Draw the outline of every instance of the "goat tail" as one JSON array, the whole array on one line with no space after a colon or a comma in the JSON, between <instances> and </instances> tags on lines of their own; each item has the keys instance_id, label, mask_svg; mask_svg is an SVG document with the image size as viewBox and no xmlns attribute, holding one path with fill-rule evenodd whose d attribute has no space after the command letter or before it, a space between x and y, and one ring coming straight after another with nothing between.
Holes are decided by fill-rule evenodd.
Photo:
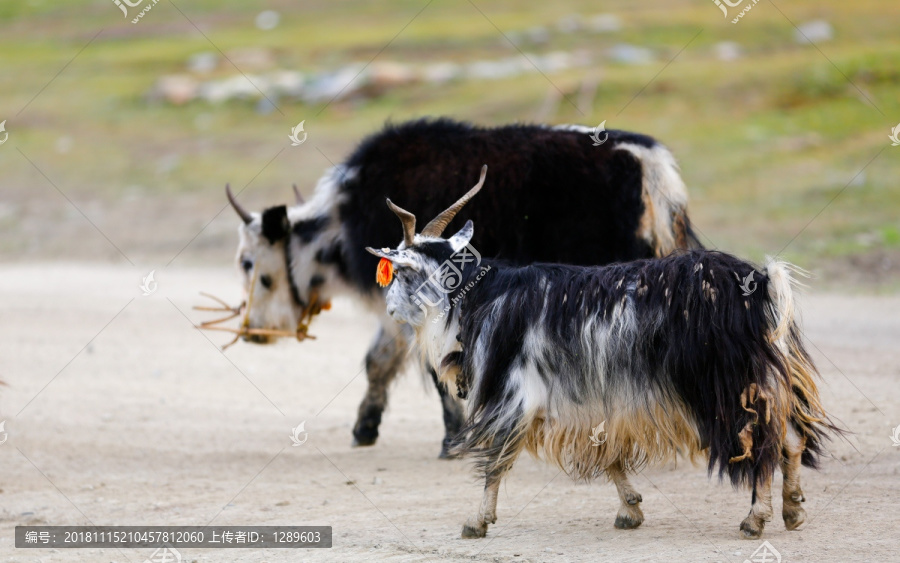
<instances>
[{"instance_id":1,"label":"goat tail","mask_svg":"<svg viewBox=\"0 0 900 563\"><path fill-rule=\"evenodd\" d=\"M782 345L787 342L787 337L791 330L797 326L797 309L795 301L795 288L801 285L795 278L795 274L805 277L809 277L808 272L790 263L767 257L765 272L768 279L768 290L771 313L775 323L769 338L781 348L782 352L786 352Z\"/></svg>"},{"instance_id":2,"label":"goat tail","mask_svg":"<svg viewBox=\"0 0 900 563\"><path fill-rule=\"evenodd\" d=\"M770 341L776 346L783 358L785 372L791 385L789 413L789 422L800 435L805 444L802 460L803 465L817 468L819 458L823 451L823 440L828 439L831 433L844 433L829 418L820 401L817 382L820 376L802 340L795 298L795 288L800 285L794 274L809 278L808 272L787 262L768 259L766 269L769 297L774 326L769 336Z\"/></svg>"}]
</instances>

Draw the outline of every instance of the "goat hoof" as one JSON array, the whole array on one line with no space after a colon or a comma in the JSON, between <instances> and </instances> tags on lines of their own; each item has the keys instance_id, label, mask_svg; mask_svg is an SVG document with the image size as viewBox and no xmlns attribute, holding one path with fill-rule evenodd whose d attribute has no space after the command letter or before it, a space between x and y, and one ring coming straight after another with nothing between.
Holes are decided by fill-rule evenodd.
<instances>
[{"instance_id":1,"label":"goat hoof","mask_svg":"<svg viewBox=\"0 0 900 563\"><path fill-rule=\"evenodd\" d=\"M439 455L437 459L453 460L462 457L457 454L451 453L449 448L443 446Z\"/></svg>"},{"instance_id":2,"label":"goat hoof","mask_svg":"<svg viewBox=\"0 0 900 563\"><path fill-rule=\"evenodd\" d=\"M487 529L487 523L484 523L473 525L467 523L463 527L461 535L462 539L476 539L485 537Z\"/></svg>"},{"instance_id":3,"label":"goat hoof","mask_svg":"<svg viewBox=\"0 0 900 563\"><path fill-rule=\"evenodd\" d=\"M806 514L804 509L798 507L794 510L790 512L783 512L783 519L787 530L795 530L806 521Z\"/></svg>"},{"instance_id":4,"label":"goat hoof","mask_svg":"<svg viewBox=\"0 0 900 563\"><path fill-rule=\"evenodd\" d=\"M353 428L352 433L354 439L352 443L353 447L373 446L379 437L379 426L381 422L381 410L375 407L369 406L359 416Z\"/></svg>"},{"instance_id":5,"label":"goat hoof","mask_svg":"<svg viewBox=\"0 0 900 563\"><path fill-rule=\"evenodd\" d=\"M763 525L758 525L748 519L743 521L740 526L740 530L744 539L758 539L762 536L763 530Z\"/></svg>"},{"instance_id":6,"label":"goat hoof","mask_svg":"<svg viewBox=\"0 0 900 563\"><path fill-rule=\"evenodd\" d=\"M378 429L378 424L373 424L365 421L357 422L352 432L353 438L352 447L360 447L371 446L375 444L379 436Z\"/></svg>"},{"instance_id":7,"label":"goat hoof","mask_svg":"<svg viewBox=\"0 0 900 563\"><path fill-rule=\"evenodd\" d=\"M377 441L377 437L373 438L361 438L354 436L351 446L355 448L358 447L365 447L375 445L376 441Z\"/></svg>"},{"instance_id":8,"label":"goat hoof","mask_svg":"<svg viewBox=\"0 0 900 563\"><path fill-rule=\"evenodd\" d=\"M454 437L448 434L442 441L441 451L438 457L440 459L458 459L463 457L454 451L454 447L456 444Z\"/></svg>"},{"instance_id":9,"label":"goat hoof","mask_svg":"<svg viewBox=\"0 0 900 563\"><path fill-rule=\"evenodd\" d=\"M626 495L626 500L627 504L632 505L636 505L642 501L642 496L638 493L635 493Z\"/></svg>"},{"instance_id":10,"label":"goat hoof","mask_svg":"<svg viewBox=\"0 0 900 563\"><path fill-rule=\"evenodd\" d=\"M643 517L637 518L630 515L623 515L621 514L616 517L614 525L618 529L634 529L640 526L643 521Z\"/></svg>"}]
</instances>

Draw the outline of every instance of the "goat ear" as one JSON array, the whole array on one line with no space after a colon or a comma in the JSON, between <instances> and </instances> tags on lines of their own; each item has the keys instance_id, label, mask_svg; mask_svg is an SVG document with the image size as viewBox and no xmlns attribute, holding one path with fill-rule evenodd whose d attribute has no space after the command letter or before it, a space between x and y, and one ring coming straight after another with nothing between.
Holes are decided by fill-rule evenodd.
<instances>
[{"instance_id":1,"label":"goat ear","mask_svg":"<svg viewBox=\"0 0 900 563\"><path fill-rule=\"evenodd\" d=\"M384 258L391 261L395 266L408 267L418 272L421 268L417 261L411 257L409 252L387 248L377 249L370 247L366 247L366 250L370 253L380 258Z\"/></svg>"},{"instance_id":2,"label":"goat ear","mask_svg":"<svg viewBox=\"0 0 900 563\"><path fill-rule=\"evenodd\" d=\"M264 211L262 215L262 233L269 241L272 244L285 238L288 234L290 226L287 214L286 206L282 205L280 206L272 207Z\"/></svg>"},{"instance_id":3,"label":"goat ear","mask_svg":"<svg viewBox=\"0 0 900 563\"><path fill-rule=\"evenodd\" d=\"M371 247L366 247L366 250L370 253L380 258L384 258L391 259L393 250L389 249L375 249Z\"/></svg>"},{"instance_id":4,"label":"goat ear","mask_svg":"<svg viewBox=\"0 0 900 563\"><path fill-rule=\"evenodd\" d=\"M470 241L474 233L474 225L472 220L468 220L460 231L453 235L448 241L455 252L465 247Z\"/></svg>"}]
</instances>

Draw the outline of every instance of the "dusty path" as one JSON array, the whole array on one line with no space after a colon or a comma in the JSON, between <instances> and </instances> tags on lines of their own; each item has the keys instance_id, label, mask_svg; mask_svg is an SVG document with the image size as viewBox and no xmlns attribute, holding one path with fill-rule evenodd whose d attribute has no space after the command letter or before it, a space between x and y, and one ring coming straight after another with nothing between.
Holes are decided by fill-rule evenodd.
<instances>
[{"instance_id":1,"label":"dusty path","mask_svg":"<svg viewBox=\"0 0 900 563\"><path fill-rule=\"evenodd\" d=\"M633 480L644 499L645 524L636 531L622 532L612 528L618 500L610 484L575 485L552 467L523 458L501 489L498 521L485 540L459 540L460 523L475 509L481 493L466 462L436 460L442 431L438 398L411 372L397 384L377 447L350 449L350 430L365 383L361 360L375 324L342 301L314 327L320 340L300 345L287 342L266 348L240 344L223 354L184 317L198 318L190 309L200 289L235 297L235 275L228 269L157 271L158 292L144 298L138 288L144 272L102 265L67 265L3 265L0 269L0 375L10 386L0 390L0 420L6 419L9 439L0 449L0 561L144 561L150 551L68 550L55 552L14 550L12 535L15 524L178 524L333 525L334 549L305 551L183 550L184 561L428 561L437 560L552 561L745 561L759 544L738 539L738 525L749 508L749 494L708 482L704 469L688 465L650 469ZM835 442L821 472L804 471L809 520L800 532L786 532L777 516L764 535L785 561L896 561L900 452L888 437L900 419L900 297L857 297L815 294L804 297L805 327L824 378L823 401L855 434L851 443ZM310 441L298 448L289 444L290 429L305 419Z\"/></svg>"}]
</instances>

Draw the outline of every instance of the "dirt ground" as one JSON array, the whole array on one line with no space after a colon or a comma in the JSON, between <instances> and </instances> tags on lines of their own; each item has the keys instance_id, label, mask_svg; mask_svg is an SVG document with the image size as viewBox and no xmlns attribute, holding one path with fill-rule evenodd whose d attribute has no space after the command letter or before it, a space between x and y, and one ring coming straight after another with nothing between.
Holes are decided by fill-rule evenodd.
<instances>
[{"instance_id":1,"label":"dirt ground","mask_svg":"<svg viewBox=\"0 0 900 563\"><path fill-rule=\"evenodd\" d=\"M0 376L9 386L0 390L0 416L9 438L0 448L0 561L142 562L153 550L15 550L12 536L16 524L77 525L331 525L334 531L334 548L317 550L182 550L183 561L423 561L446 560L527 561L745 561L762 542L739 539L738 526L750 506L750 494L707 479L705 469L688 463L648 469L632 480L643 496L644 524L635 531L618 531L612 526L618 503L612 484L576 484L549 465L523 457L501 489L497 522L482 540L460 540L461 523L476 510L481 492L467 461L437 460L442 429L438 398L412 370L397 382L377 446L352 450L350 431L366 383L361 361L375 324L349 301L340 301L314 325L317 342L284 342L268 347L239 344L222 354L217 347L227 336L197 332L190 321L204 318L190 309L202 289L233 299L238 293L236 276L230 269L156 270L157 292L144 297L139 287L146 270L84 263L0 266ZM786 532L780 519L780 494L774 494L776 517L763 535L785 562L897 561L896 535L900 509L897 499L900 448L892 447L891 431L900 421L900 297L808 293L802 299L806 334L824 378L821 390L825 406L854 433L848 441L835 440L820 472L803 471L808 521L799 531ZM303 420L310 439L303 446L292 448L289 434Z\"/></svg>"}]
</instances>

